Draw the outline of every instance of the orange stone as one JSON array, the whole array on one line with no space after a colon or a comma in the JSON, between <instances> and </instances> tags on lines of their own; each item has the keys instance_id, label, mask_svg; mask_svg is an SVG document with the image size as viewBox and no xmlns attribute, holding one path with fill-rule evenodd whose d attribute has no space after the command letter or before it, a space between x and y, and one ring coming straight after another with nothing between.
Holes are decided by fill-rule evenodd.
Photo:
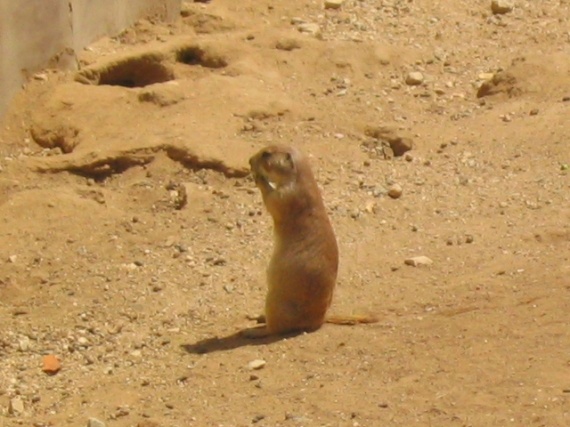
<instances>
[{"instance_id":1,"label":"orange stone","mask_svg":"<svg viewBox=\"0 0 570 427\"><path fill-rule=\"evenodd\" d=\"M43 356L43 365L42 370L46 373L52 375L56 374L61 368L61 364L58 358L54 355L49 355Z\"/></svg>"}]
</instances>

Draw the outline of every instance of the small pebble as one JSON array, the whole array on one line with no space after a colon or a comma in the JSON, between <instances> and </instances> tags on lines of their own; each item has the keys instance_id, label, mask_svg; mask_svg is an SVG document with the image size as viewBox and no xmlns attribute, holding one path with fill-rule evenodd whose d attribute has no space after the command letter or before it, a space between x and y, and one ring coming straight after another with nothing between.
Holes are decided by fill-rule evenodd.
<instances>
[{"instance_id":1,"label":"small pebble","mask_svg":"<svg viewBox=\"0 0 570 427\"><path fill-rule=\"evenodd\" d=\"M344 1L345 0L325 0L324 5L325 9L339 9L342 5Z\"/></svg>"},{"instance_id":2,"label":"small pebble","mask_svg":"<svg viewBox=\"0 0 570 427\"><path fill-rule=\"evenodd\" d=\"M514 7L514 1L512 0L492 0L491 5L491 9L494 15L495 14L504 14L508 13L512 11Z\"/></svg>"},{"instance_id":3,"label":"small pebble","mask_svg":"<svg viewBox=\"0 0 570 427\"><path fill-rule=\"evenodd\" d=\"M292 51L301 48L301 45L299 41L295 39L285 39L277 42L275 46L277 50Z\"/></svg>"},{"instance_id":4,"label":"small pebble","mask_svg":"<svg viewBox=\"0 0 570 427\"><path fill-rule=\"evenodd\" d=\"M258 415L257 415L252 419L252 423L254 423L254 424L258 422L263 420L266 416L261 414Z\"/></svg>"},{"instance_id":5,"label":"small pebble","mask_svg":"<svg viewBox=\"0 0 570 427\"><path fill-rule=\"evenodd\" d=\"M31 346L31 342L29 338L30 337L24 336L19 341L18 345L19 349L21 352L25 352L29 350Z\"/></svg>"},{"instance_id":6,"label":"small pebble","mask_svg":"<svg viewBox=\"0 0 570 427\"><path fill-rule=\"evenodd\" d=\"M433 264L432 260L426 256L417 256L415 257L409 258L404 261L405 264L413 267L426 266Z\"/></svg>"},{"instance_id":7,"label":"small pebble","mask_svg":"<svg viewBox=\"0 0 570 427\"><path fill-rule=\"evenodd\" d=\"M43 372L47 373L45 374L53 375L60 371L61 367L61 363L57 357L57 356L51 354L43 357L42 362L43 366L42 367Z\"/></svg>"},{"instance_id":8,"label":"small pebble","mask_svg":"<svg viewBox=\"0 0 570 427\"><path fill-rule=\"evenodd\" d=\"M305 23L297 25L297 29L298 31L305 34L316 36L320 35L321 31L320 27L318 24L312 23Z\"/></svg>"},{"instance_id":9,"label":"small pebble","mask_svg":"<svg viewBox=\"0 0 570 427\"><path fill-rule=\"evenodd\" d=\"M388 190L388 194L390 198L396 199L400 198L403 192L403 191L402 187L398 184L392 184Z\"/></svg>"},{"instance_id":10,"label":"small pebble","mask_svg":"<svg viewBox=\"0 0 570 427\"><path fill-rule=\"evenodd\" d=\"M415 86L420 85L424 82L424 77L422 73L420 72L410 72L407 76L405 80L405 83L410 86Z\"/></svg>"},{"instance_id":11,"label":"small pebble","mask_svg":"<svg viewBox=\"0 0 570 427\"><path fill-rule=\"evenodd\" d=\"M478 79L480 80L484 80L484 81L493 79L494 75L494 73L481 73L478 75Z\"/></svg>"}]
</instances>

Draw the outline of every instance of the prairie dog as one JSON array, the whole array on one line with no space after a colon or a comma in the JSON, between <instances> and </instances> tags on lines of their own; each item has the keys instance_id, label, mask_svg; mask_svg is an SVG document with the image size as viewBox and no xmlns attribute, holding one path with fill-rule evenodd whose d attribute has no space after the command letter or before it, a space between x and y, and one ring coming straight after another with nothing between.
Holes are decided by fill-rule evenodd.
<instances>
[{"instance_id":1,"label":"prairie dog","mask_svg":"<svg viewBox=\"0 0 570 427\"><path fill-rule=\"evenodd\" d=\"M274 251L267 270L268 289L265 304L264 326L246 330L242 334L251 338L305 331L309 332L319 329L325 321L340 324L368 323L377 320L365 317L336 317L326 318L326 313L331 304L338 271L339 254L336 238L324 205L318 185L315 179L306 156L293 147L273 145L260 150L249 161L256 185L260 189L264 203L274 222Z\"/></svg>"}]
</instances>

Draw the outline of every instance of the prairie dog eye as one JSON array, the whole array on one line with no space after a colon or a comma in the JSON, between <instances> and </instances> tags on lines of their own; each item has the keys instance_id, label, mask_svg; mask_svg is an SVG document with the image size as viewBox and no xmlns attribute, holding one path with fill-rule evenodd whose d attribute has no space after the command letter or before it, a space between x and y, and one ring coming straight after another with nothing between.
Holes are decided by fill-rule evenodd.
<instances>
[{"instance_id":1,"label":"prairie dog eye","mask_svg":"<svg viewBox=\"0 0 570 427\"><path fill-rule=\"evenodd\" d=\"M261 156L263 160L267 160L271 157L271 153L268 151L263 151L261 155Z\"/></svg>"}]
</instances>

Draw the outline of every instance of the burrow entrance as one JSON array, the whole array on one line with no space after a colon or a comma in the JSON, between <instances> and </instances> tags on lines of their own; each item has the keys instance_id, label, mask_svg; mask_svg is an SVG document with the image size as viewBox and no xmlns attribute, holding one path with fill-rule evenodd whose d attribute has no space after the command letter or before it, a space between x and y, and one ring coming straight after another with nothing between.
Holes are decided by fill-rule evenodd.
<instances>
[{"instance_id":1,"label":"burrow entrance","mask_svg":"<svg viewBox=\"0 0 570 427\"><path fill-rule=\"evenodd\" d=\"M176 60L177 62L189 65L199 65L208 68L217 69L226 67L228 64L227 60L221 56L195 45L191 46L185 46L178 49L175 54Z\"/></svg>"},{"instance_id":2,"label":"burrow entrance","mask_svg":"<svg viewBox=\"0 0 570 427\"><path fill-rule=\"evenodd\" d=\"M80 71L77 75L76 80L86 84L120 86L130 88L144 87L152 84L166 82L175 79L173 69L163 63L164 59L161 55L147 54L145 55L135 56L126 58L95 68L88 68Z\"/></svg>"},{"instance_id":3,"label":"burrow entrance","mask_svg":"<svg viewBox=\"0 0 570 427\"><path fill-rule=\"evenodd\" d=\"M209 49L194 45L186 45L167 53L150 52L134 56L133 55L114 60L107 63L84 68L76 74L75 80L85 84L119 86L130 88L139 88L158 83L170 81L175 79L173 60L177 63L195 66L199 66L210 69L219 69L227 66L228 62L225 58Z\"/></svg>"}]
</instances>

